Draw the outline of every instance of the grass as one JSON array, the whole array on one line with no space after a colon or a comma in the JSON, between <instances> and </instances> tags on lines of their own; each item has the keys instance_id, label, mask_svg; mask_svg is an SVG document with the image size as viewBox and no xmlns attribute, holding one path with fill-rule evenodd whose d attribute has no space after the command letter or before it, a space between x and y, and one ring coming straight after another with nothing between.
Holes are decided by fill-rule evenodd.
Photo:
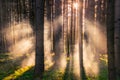
<instances>
[{"instance_id":1,"label":"grass","mask_svg":"<svg viewBox=\"0 0 120 80\"><path fill-rule=\"evenodd\" d=\"M9 58L9 55L5 54L0 54L0 80L34 80L33 76L34 74L34 70L33 66L29 66L23 67L21 68L17 63L17 61L15 61ZM62 71L58 70L58 71L53 70L49 70L44 73L44 77L43 80L76 80L72 78L74 77L73 76L72 73L68 73L65 75L66 74ZM94 76L94 75L87 76L87 79L84 80L107 80L107 73L108 75L107 67L107 63L106 56L101 56L100 61L101 61L100 64L101 65L103 66L100 68L100 72L98 76Z\"/></svg>"},{"instance_id":2,"label":"grass","mask_svg":"<svg viewBox=\"0 0 120 80\"><path fill-rule=\"evenodd\" d=\"M0 80L2 80L5 76L9 75L14 72L14 70L17 68L13 66L16 66L11 64L13 63L12 60L9 59L7 54L0 54L0 66L1 64L0 69Z\"/></svg>"},{"instance_id":3,"label":"grass","mask_svg":"<svg viewBox=\"0 0 120 80\"><path fill-rule=\"evenodd\" d=\"M61 71L54 71L50 70L52 71L47 71L44 73L44 77L43 80L64 80L62 78L64 73Z\"/></svg>"},{"instance_id":4,"label":"grass","mask_svg":"<svg viewBox=\"0 0 120 80\"><path fill-rule=\"evenodd\" d=\"M32 66L20 67L19 62L21 60L17 59L19 60L16 59L16 60L10 58L8 54L6 53L2 54L4 53L0 53L0 80L34 80L31 78L33 75L33 70Z\"/></svg>"},{"instance_id":5,"label":"grass","mask_svg":"<svg viewBox=\"0 0 120 80\"><path fill-rule=\"evenodd\" d=\"M107 64L108 66L107 54L103 54L105 55L100 55L100 64L99 62L100 69L99 74L96 76L92 75L87 77L87 80L108 80L108 71L107 66L108 68Z\"/></svg>"},{"instance_id":6,"label":"grass","mask_svg":"<svg viewBox=\"0 0 120 80\"><path fill-rule=\"evenodd\" d=\"M34 72L34 68L32 66L30 69L17 78L15 79L18 80L35 80L33 78Z\"/></svg>"},{"instance_id":7,"label":"grass","mask_svg":"<svg viewBox=\"0 0 120 80\"><path fill-rule=\"evenodd\" d=\"M95 75L89 76L87 78L87 80L108 80L108 75L107 77L108 72L106 68L104 69L102 69L99 74L98 76L93 76Z\"/></svg>"},{"instance_id":8,"label":"grass","mask_svg":"<svg viewBox=\"0 0 120 80\"><path fill-rule=\"evenodd\" d=\"M27 75L27 71L31 69L29 68L32 68L32 66L26 66L28 67L21 68L17 70L15 70L13 74L11 74L8 76L3 78L3 80L13 80L11 79L16 80L26 80L30 78L31 80L31 75L30 77L31 73L28 73ZM24 77L23 75L24 73ZM30 74L30 75L29 76L29 74Z\"/></svg>"}]
</instances>

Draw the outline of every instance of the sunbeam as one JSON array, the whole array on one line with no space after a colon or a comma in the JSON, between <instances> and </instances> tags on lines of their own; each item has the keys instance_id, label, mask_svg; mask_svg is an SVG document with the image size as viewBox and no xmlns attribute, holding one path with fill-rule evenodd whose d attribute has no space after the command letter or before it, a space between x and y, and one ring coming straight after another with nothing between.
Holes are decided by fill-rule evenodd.
<instances>
[{"instance_id":1,"label":"sunbeam","mask_svg":"<svg viewBox=\"0 0 120 80\"><path fill-rule=\"evenodd\" d=\"M25 65L27 66L34 65L35 55L35 51L34 53L35 49L34 51L35 47L34 49L35 38L33 34L33 31L31 27L29 22L28 21L24 21L19 23L16 22L16 24L12 23L14 24L10 26L12 27L6 27L3 31L3 32L6 37L7 43L9 44L8 51L9 49L9 54L8 54L11 59L15 60L20 58L24 56L26 58L22 58L24 59L22 60L20 65L22 66Z\"/></svg>"},{"instance_id":2,"label":"sunbeam","mask_svg":"<svg viewBox=\"0 0 120 80\"><path fill-rule=\"evenodd\" d=\"M0 0L0 70L0 79L7 80L16 80L30 69L30 70L34 68L34 76L30 73L35 79L41 78L40 80L54 80L98 80L101 75L101 73L104 69L106 72L102 75L107 75L108 60L107 47L107 39L108 35L106 23L107 21L107 10L108 2L105 0L7 0Z\"/></svg>"},{"instance_id":3,"label":"sunbeam","mask_svg":"<svg viewBox=\"0 0 120 80\"><path fill-rule=\"evenodd\" d=\"M84 67L87 74L88 75L98 75L100 70L99 71L100 67L100 55L103 55L107 53L106 49L107 50L106 36L105 29L106 28L101 27L103 26L98 24L98 22L96 26L93 22L92 22L85 19L84 33L84 37L83 50L83 57Z\"/></svg>"}]
</instances>

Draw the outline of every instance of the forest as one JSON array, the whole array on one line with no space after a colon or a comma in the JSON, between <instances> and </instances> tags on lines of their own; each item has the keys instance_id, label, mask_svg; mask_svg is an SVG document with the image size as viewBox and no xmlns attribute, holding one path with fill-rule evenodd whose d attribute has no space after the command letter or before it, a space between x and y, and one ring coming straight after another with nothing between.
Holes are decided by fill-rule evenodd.
<instances>
[{"instance_id":1,"label":"forest","mask_svg":"<svg viewBox=\"0 0 120 80\"><path fill-rule=\"evenodd\" d=\"M0 80L120 80L120 22L120 0L0 0Z\"/></svg>"}]
</instances>

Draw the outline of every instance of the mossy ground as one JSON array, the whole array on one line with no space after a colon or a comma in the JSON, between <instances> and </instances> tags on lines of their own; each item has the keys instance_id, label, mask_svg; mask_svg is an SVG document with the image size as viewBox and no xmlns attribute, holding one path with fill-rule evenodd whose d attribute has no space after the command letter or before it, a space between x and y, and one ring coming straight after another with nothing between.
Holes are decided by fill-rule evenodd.
<instances>
[{"instance_id":1,"label":"mossy ground","mask_svg":"<svg viewBox=\"0 0 120 80\"><path fill-rule=\"evenodd\" d=\"M10 55L4 54L0 54L0 80L34 80L33 76L34 74L34 66L30 66L22 67L22 68L16 63L18 62L13 60L8 57ZM72 77L72 73L68 73L66 74L61 71L57 71L49 70L44 73L44 77L43 80L74 80L73 76L74 77L73 75ZM100 69L99 75L98 76L90 75L92 76L87 76L86 79L82 79L85 80L108 80L107 75L108 77L107 65L107 61L105 56L102 56L100 60L102 62L100 62L101 64L99 65L103 65Z\"/></svg>"}]
</instances>

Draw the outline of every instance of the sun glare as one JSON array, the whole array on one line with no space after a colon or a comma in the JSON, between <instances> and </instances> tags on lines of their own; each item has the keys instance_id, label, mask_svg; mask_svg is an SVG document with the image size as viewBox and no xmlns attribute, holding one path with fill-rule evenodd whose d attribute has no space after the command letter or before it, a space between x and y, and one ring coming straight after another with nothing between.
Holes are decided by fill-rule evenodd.
<instances>
[{"instance_id":1,"label":"sun glare","mask_svg":"<svg viewBox=\"0 0 120 80\"><path fill-rule=\"evenodd\" d=\"M79 5L76 1L76 3L73 3L73 7L76 9L80 8L79 7Z\"/></svg>"}]
</instances>

